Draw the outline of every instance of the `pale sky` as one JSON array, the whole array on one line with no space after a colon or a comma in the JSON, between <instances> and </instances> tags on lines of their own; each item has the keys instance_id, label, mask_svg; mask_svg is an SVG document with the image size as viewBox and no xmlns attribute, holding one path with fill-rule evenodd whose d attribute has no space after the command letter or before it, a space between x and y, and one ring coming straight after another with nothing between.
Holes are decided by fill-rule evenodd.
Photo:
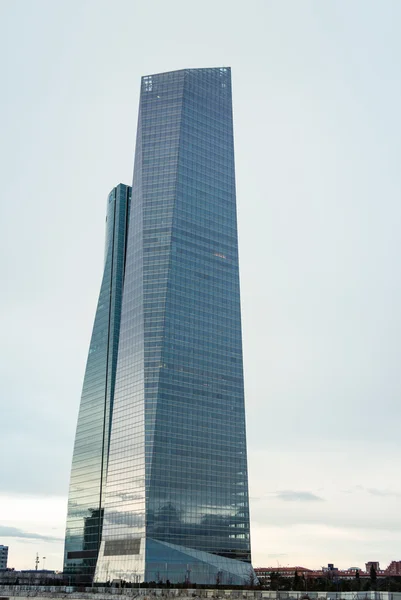
<instances>
[{"instance_id":1,"label":"pale sky","mask_svg":"<svg viewBox=\"0 0 401 600\"><path fill-rule=\"evenodd\" d=\"M317 568L330 562L344 568L379 559L382 566L400 557L401 531L400 502L401 284L400 265L401 189L401 3L397 0L203 0L199 2L175 0L0 0L1 125L0 146L2 236L0 240L2 263L0 374L0 543L10 545L9 566L33 569L36 552L46 557L46 568L61 569L69 473L81 387L103 264L105 207L108 193L119 182L131 184L140 80L142 75L190 67L232 66L251 509L253 566L299 565Z\"/></svg>"}]
</instances>

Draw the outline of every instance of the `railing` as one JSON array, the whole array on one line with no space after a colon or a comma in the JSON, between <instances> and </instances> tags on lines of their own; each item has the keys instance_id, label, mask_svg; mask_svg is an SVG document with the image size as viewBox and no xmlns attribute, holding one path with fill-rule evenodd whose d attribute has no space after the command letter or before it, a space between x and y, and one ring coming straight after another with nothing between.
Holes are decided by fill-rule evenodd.
<instances>
[{"instance_id":1,"label":"railing","mask_svg":"<svg viewBox=\"0 0 401 600\"><path fill-rule=\"evenodd\" d=\"M277 591L254 589L210 589L188 588L183 589L171 588L145 588L91 587L57 586L11 585L1 584L0 589L0 600L8 600L16 597L25 598L35 597L40 598L75 598L83 600L97 595L99 600L106 600L112 596L120 595L129 598L141 597L146 598L153 598L158 597L171 598L176 597L189 599L202 598L222 598L236 600L246 599L251 600L265 599L270 600L401 600L401 592L379 592L375 591L359 592L313 592Z\"/></svg>"}]
</instances>

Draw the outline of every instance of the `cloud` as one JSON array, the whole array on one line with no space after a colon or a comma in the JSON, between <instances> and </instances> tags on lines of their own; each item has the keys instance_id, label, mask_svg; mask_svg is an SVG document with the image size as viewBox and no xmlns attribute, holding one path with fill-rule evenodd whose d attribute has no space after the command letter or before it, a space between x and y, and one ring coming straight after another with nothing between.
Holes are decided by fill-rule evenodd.
<instances>
[{"instance_id":1,"label":"cloud","mask_svg":"<svg viewBox=\"0 0 401 600\"><path fill-rule=\"evenodd\" d=\"M371 531L388 531L395 535L401 532L401 518L397 515L391 513L387 514L370 514L365 515L357 514L352 510L347 514L335 512L330 504L325 502L319 503L323 510L312 509L312 504L299 502L289 509L289 507L272 510L266 506L253 507L251 514L253 526L268 526L278 528L289 528L313 525L339 530L352 530L356 529L364 533ZM299 510L294 510L295 506L299 507Z\"/></svg>"},{"instance_id":2,"label":"cloud","mask_svg":"<svg viewBox=\"0 0 401 600\"><path fill-rule=\"evenodd\" d=\"M287 490L283 490L275 493L275 497L281 500L289 502L320 502L325 500L321 497L316 495L310 492L302 491Z\"/></svg>"},{"instance_id":3,"label":"cloud","mask_svg":"<svg viewBox=\"0 0 401 600\"><path fill-rule=\"evenodd\" d=\"M373 488L368 488L366 491L370 494L374 496L383 497L393 497L397 498L401 497L401 494L390 490L381 490Z\"/></svg>"},{"instance_id":4,"label":"cloud","mask_svg":"<svg viewBox=\"0 0 401 600\"><path fill-rule=\"evenodd\" d=\"M401 493L393 490L373 488L368 488L361 485L357 485L350 488L342 490L343 493L349 494L360 493L360 492L367 493L370 495L383 498L388 497L397 498L401 498Z\"/></svg>"},{"instance_id":5,"label":"cloud","mask_svg":"<svg viewBox=\"0 0 401 600\"><path fill-rule=\"evenodd\" d=\"M54 536L44 535L36 533L26 532L18 528L14 527L0 525L0 537L11 537L29 539L37 539L47 541L59 541L63 538L56 537Z\"/></svg>"}]
</instances>

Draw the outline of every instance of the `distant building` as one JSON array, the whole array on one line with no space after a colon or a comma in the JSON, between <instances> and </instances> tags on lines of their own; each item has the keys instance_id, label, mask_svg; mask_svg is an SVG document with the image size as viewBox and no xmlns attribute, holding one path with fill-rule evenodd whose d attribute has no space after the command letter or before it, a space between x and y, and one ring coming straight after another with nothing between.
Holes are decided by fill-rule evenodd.
<instances>
[{"instance_id":1,"label":"distant building","mask_svg":"<svg viewBox=\"0 0 401 600\"><path fill-rule=\"evenodd\" d=\"M49 586L61 585L64 583L63 574L50 570L22 570L20 571L11 569L0 572L0 584L17 585L35 585L40 586L51 585Z\"/></svg>"},{"instance_id":2,"label":"distant building","mask_svg":"<svg viewBox=\"0 0 401 600\"><path fill-rule=\"evenodd\" d=\"M360 578L365 580L370 579L371 575L370 570L373 565L378 579L384 579L387 577L401 577L401 561L394 561L390 563L386 569L380 569L380 564L376 561L370 561L365 564L365 571L358 567L354 566L344 570L335 567L333 563L329 563L327 567L323 567L319 570L312 570L300 566L288 567L265 567L255 568L255 572L262 583L266 583L270 580L273 573L284 579L293 579L296 573L300 576L306 579L329 579L334 581L341 580L352 580L356 577L357 571Z\"/></svg>"},{"instance_id":3,"label":"distant building","mask_svg":"<svg viewBox=\"0 0 401 600\"><path fill-rule=\"evenodd\" d=\"M335 564L331 563L330 563L326 566L328 567L322 567L322 572L338 572L338 568L333 565Z\"/></svg>"},{"instance_id":4,"label":"distant building","mask_svg":"<svg viewBox=\"0 0 401 600\"><path fill-rule=\"evenodd\" d=\"M372 561L370 561L365 564L366 571L369 575L372 567L373 566L377 574L380 570L380 567L379 562Z\"/></svg>"},{"instance_id":5,"label":"distant building","mask_svg":"<svg viewBox=\"0 0 401 600\"><path fill-rule=\"evenodd\" d=\"M0 570L5 569L7 569L8 553L8 546L0 545Z\"/></svg>"},{"instance_id":6,"label":"distant building","mask_svg":"<svg viewBox=\"0 0 401 600\"><path fill-rule=\"evenodd\" d=\"M385 571L386 575L391 576L401 576L401 561L392 561Z\"/></svg>"},{"instance_id":7,"label":"distant building","mask_svg":"<svg viewBox=\"0 0 401 600\"><path fill-rule=\"evenodd\" d=\"M299 566L288 566L286 567L270 567L256 568L254 569L257 577L262 579L264 578L266 579L270 577L272 573L277 574L284 578L291 578L295 577L295 572L300 576L305 575L309 573L313 573L313 571L309 569Z\"/></svg>"}]
</instances>

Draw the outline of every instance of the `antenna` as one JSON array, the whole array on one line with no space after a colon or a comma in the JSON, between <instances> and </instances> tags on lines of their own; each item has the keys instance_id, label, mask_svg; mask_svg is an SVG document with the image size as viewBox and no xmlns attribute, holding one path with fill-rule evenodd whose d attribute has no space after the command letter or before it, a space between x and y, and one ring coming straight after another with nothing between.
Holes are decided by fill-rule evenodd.
<instances>
[{"instance_id":1,"label":"antenna","mask_svg":"<svg viewBox=\"0 0 401 600\"><path fill-rule=\"evenodd\" d=\"M39 557L38 553L36 553L35 564L35 569L37 572L38 568L39 562Z\"/></svg>"}]
</instances>

